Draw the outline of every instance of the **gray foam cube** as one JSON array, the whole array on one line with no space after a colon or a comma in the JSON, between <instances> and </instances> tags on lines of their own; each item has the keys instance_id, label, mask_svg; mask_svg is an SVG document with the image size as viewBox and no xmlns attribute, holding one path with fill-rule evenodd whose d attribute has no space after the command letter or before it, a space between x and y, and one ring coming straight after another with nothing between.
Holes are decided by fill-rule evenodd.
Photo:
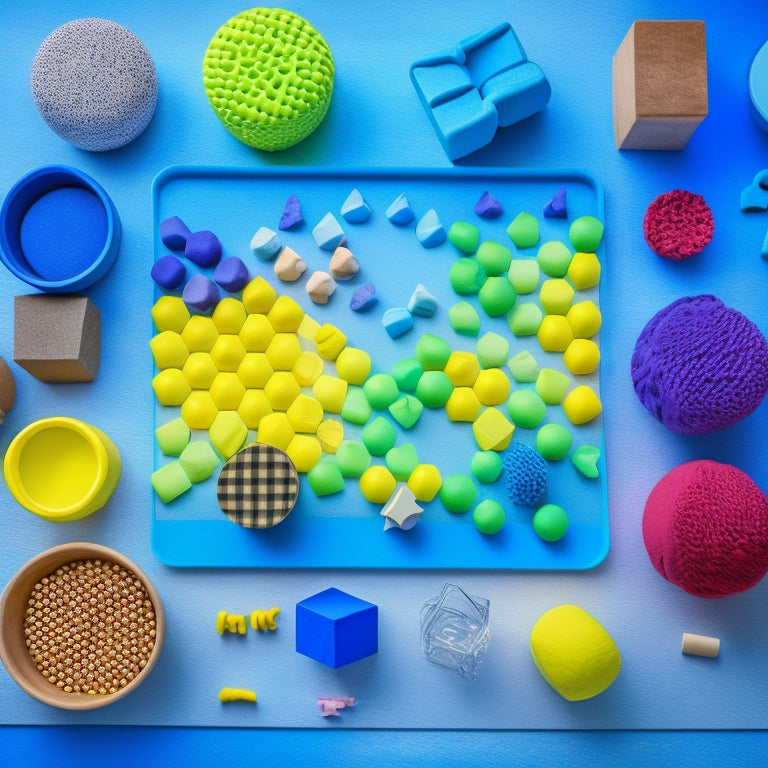
<instances>
[{"instance_id":1,"label":"gray foam cube","mask_svg":"<svg viewBox=\"0 0 768 768\"><path fill-rule=\"evenodd\" d=\"M37 379L46 382L89 382L94 380L100 366L101 334L101 315L97 307L89 298L80 296L38 294L14 296L14 361Z\"/></svg>"}]
</instances>

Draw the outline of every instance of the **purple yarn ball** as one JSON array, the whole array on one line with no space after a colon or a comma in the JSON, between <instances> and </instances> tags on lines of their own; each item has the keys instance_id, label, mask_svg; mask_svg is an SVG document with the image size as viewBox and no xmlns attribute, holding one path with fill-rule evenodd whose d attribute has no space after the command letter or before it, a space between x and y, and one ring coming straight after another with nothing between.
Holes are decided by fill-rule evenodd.
<instances>
[{"instance_id":1,"label":"purple yarn ball","mask_svg":"<svg viewBox=\"0 0 768 768\"><path fill-rule=\"evenodd\" d=\"M631 374L637 396L646 409L675 433L694 436L727 428L749 415L759 406L768 390L768 343L759 328L739 311L726 306L711 294L680 298L658 312L647 324L638 338L631 360Z\"/></svg>"}]
</instances>

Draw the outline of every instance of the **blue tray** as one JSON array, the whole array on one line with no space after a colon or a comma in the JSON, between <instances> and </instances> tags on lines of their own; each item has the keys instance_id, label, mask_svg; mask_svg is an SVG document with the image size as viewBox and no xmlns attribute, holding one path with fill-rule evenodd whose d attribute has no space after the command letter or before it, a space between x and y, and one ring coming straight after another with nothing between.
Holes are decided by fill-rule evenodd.
<instances>
[{"instance_id":1,"label":"blue tray","mask_svg":"<svg viewBox=\"0 0 768 768\"><path fill-rule=\"evenodd\" d=\"M349 343L370 352L375 371L387 371L398 360L412 356L420 335L431 332L450 342L453 349L475 351L477 340L456 334L448 323L448 309L462 298L450 288L447 271L459 254L450 241L429 249L422 246L415 234L415 224L397 227L386 218L385 211L399 194L405 192L418 219L433 207L447 230L454 221L470 221L480 228L481 240L494 240L512 246L505 227L521 210L533 214L539 221L542 240L567 240L570 223L576 216L591 215L605 220L602 185L592 176L581 171L523 171L496 169L381 169L347 170L170 167L159 174L152 185L156 259L167 253L159 238L159 221L177 215L193 230L213 230L222 241L224 256L240 256L253 276L262 275L280 292L293 296L318 323L332 323L346 333ZM298 505L284 522L268 530L246 530L226 519L216 503L216 473L167 505L153 497L153 549L161 562L180 567L478 569L507 570L592 568L604 559L609 547L607 488L602 419L572 430L575 443L601 447L598 479L582 477L569 459L550 463L545 502L560 503L570 514L570 528L557 544L541 541L531 527L532 510L510 503L503 477L493 485L479 485L478 499L495 498L508 510L505 528L493 537L478 533L470 514L452 515L437 499L427 504L418 524L412 530L384 529L379 507L364 500L355 481L348 480L342 493L318 499L302 476ZM470 424L450 422L443 410L426 410L415 429L399 432L398 444L413 442L422 462L436 464L443 476L469 472L470 457L477 450ZM312 227L331 211L344 228L348 246L361 264L360 273L350 282L341 282L326 306L311 303L303 286L312 270L328 268L329 254L319 248L312 237ZM280 283L270 264L258 261L249 249L250 239L261 225L277 231L284 203L294 193L301 202L304 225L279 233L282 243L295 249L308 263L308 272L296 283ZM434 318L417 317L413 330L393 341L380 322L385 309L405 305L419 282L440 302ZM482 320L481 336L490 330L510 339L511 354L529 348L540 365L564 370L560 354L542 352L535 338L514 338L504 318L490 318L479 309ZM360 224L347 223L340 215L341 205L356 187L373 210L369 220ZM352 312L348 304L355 287L374 282L379 303L367 313ZM496 220L482 219L472 212L475 203L486 189L503 204L504 214ZM542 209L562 185L567 188L568 219L544 218ZM155 405L156 425L178 415L177 409ZM534 443L534 431L517 428L512 441ZM560 408L549 406L546 420L567 423ZM600 304L597 288L576 294ZM359 437L361 428L345 423L345 437ZM599 392L599 373L582 378ZM155 446L155 467L169 461ZM519 252L520 256L535 257L534 248ZM605 263L602 244L597 256Z\"/></svg>"}]
</instances>

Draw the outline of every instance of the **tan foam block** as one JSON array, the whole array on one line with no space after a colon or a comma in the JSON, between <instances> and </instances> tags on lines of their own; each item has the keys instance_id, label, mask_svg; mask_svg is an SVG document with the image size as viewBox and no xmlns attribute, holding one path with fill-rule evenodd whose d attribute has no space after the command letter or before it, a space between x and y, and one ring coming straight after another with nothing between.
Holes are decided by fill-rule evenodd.
<instances>
[{"instance_id":1,"label":"tan foam block","mask_svg":"<svg viewBox=\"0 0 768 768\"><path fill-rule=\"evenodd\" d=\"M100 363L101 337L100 311L89 298L80 296L39 294L14 296L14 361L37 379L46 382L89 382L95 379Z\"/></svg>"},{"instance_id":2,"label":"tan foam block","mask_svg":"<svg viewBox=\"0 0 768 768\"><path fill-rule=\"evenodd\" d=\"M618 149L647 149L674 150L683 148L708 111L708 101L705 22L689 20L659 21L637 20L632 25L613 58L613 108L615 141Z\"/></svg>"}]
</instances>

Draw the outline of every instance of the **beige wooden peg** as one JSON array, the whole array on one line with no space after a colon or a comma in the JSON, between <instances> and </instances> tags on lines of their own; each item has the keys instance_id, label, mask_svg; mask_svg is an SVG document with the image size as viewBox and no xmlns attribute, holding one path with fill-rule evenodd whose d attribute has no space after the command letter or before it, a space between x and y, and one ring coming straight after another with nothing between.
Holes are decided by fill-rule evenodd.
<instances>
[{"instance_id":1,"label":"beige wooden peg","mask_svg":"<svg viewBox=\"0 0 768 768\"><path fill-rule=\"evenodd\" d=\"M681 650L683 654L714 658L719 655L720 642L719 638L710 637L696 634L687 633L683 633Z\"/></svg>"}]
</instances>

